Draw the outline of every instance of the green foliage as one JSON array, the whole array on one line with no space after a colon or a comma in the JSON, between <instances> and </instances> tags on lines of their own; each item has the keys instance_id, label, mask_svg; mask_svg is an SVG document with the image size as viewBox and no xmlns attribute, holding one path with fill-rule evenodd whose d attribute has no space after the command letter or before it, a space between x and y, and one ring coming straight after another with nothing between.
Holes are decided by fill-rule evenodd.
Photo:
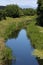
<instances>
[{"instance_id":1,"label":"green foliage","mask_svg":"<svg viewBox=\"0 0 43 65\"><path fill-rule=\"evenodd\" d=\"M5 59L4 57L4 59L9 60L13 59L12 58L12 50L11 49L6 47L7 48L3 51Z\"/></svg>"},{"instance_id":2,"label":"green foliage","mask_svg":"<svg viewBox=\"0 0 43 65\"><path fill-rule=\"evenodd\" d=\"M23 9L24 15L27 15L32 16L36 14L36 10L31 8L26 8L28 9Z\"/></svg>"},{"instance_id":3,"label":"green foliage","mask_svg":"<svg viewBox=\"0 0 43 65\"><path fill-rule=\"evenodd\" d=\"M36 10L31 8L29 8L23 9L18 6L19 5L15 5L11 4L13 5L7 5L4 9L0 10L0 20L5 19L6 19L6 15L8 17L16 18L17 17L24 16L29 15L27 16L32 16L36 14Z\"/></svg>"},{"instance_id":4,"label":"green foliage","mask_svg":"<svg viewBox=\"0 0 43 65\"><path fill-rule=\"evenodd\" d=\"M20 16L24 16L23 9L21 8L20 7L19 12Z\"/></svg>"},{"instance_id":5,"label":"green foliage","mask_svg":"<svg viewBox=\"0 0 43 65\"><path fill-rule=\"evenodd\" d=\"M37 17L38 22L37 23L42 26L43 26L43 0L38 0L38 6L37 10L38 18Z\"/></svg>"},{"instance_id":6,"label":"green foliage","mask_svg":"<svg viewBox=\"0 0 43 65\"><path fill-rule=\"evenodd\" d=\"M0 21L2 18L2 11L0 9Z\"/></svg>"},{"instance_id":7,"label":"green foliage","mask_svg":"<svg viewBox=\"0 0 43 65\"><path fill-rule=\"evenodd\" d=\"M6 19L6 14L5 10L0 10L0 20L5 19Z\"/></svg>"},{"instance_id":8,"label":"green foliage","mask_svg":"<svg viewBox=\"0 0 43 65\"><path fill-rule=\"evenodd\" d=\"M33 21L31 21L29 25L27 27L27 32L29 37L30 37L33 47L40 50L43 50L43 34L42 32L41 34L39 29L36 25L35 26L36 22L34 19Z\"/></svg>"},{"instance_id":9,"label":"green foliage","mask_svg":"<svg viewBox=\"0 0 43 65\"><path fill-rule=\"evenodd\" d=\"M19 17L20 15L19 9L20 9L18 5L7 5L5 9L7 13L7 16L15 18L15 17Z\"/></svg>"}]
</instances>

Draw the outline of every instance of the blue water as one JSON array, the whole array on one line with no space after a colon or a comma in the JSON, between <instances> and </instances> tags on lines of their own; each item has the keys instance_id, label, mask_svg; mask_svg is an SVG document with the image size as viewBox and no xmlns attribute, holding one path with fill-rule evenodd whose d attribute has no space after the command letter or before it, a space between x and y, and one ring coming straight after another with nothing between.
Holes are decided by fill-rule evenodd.
<instances>
[{"instance_id":1,"label":"blue water","mask_svg":"<svg viewBox=\"0 0 43 65\"><path fill-rule=\"evenodd\" d=\"M13 56L16 56L16 61L14 61L16 62L12 61L12 65L39 65L36 59L32 54L33 48L31 45L30 39L28 39L26 32L25 28L24 30L23 28L19 33L17 38L9 39L7 40L6 45L7 46L12 49L12 52Z\"/></svg>"}]
</instances>

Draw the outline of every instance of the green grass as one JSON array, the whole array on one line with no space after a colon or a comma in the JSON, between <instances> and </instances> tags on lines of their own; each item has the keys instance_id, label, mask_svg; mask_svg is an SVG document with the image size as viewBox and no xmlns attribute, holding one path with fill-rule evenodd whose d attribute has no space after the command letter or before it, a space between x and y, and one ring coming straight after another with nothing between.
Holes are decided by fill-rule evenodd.
<instances>
[{"instance_id":1,"label":"green grass","mask_svg":"<svg viewBox=\"0 0 43 65\"><path fill-rule=\"evenodd\" d=\"M16 30L20 29L24 27L26 27L26 22L29 20L30 21L32 17L24 16L26 17L16 18L9 18L8 16L6 20L4 20L0 21L0 37L7 38L8 38L9 34L10 36L12 32Z\"/></svg>"},{"instance_id":2,"label":"green grass","mask_svg":"<svg viewBox=\"0 0 43 65\"><path fill-rule=\"evenodd\" d=\"M40 57L40 59L43 58L43 32L39 32L42 31L43 31L43 27L41 27L37 25L36 24L36 19L34 19L34 21L33 19L27 27L27 36L30 37L31 43L35 49L34 52L33 56L34 55L37 55L35 56Z\"/></svg>"},{"instance_id":3,"label":"green grass","mask_svg":"<svg viewBox=\"0 0 43 65\"><path fill-rule=\"evenodd\" d=\"M35 23L37 22L34 20L27 26L27 31L28 35L31 39L32 43L35 48L43 50L43 33L40 33L40 30Z\"/></svg>"},{"instance_id":4,"label":"green grass","mask_svg":"<svg viewBox=\"0 0 43 65\"><path fill-rule=\"evenodd\" d=\"M26 28L28 38L29 37L31 41L31 43L35 49L37 49L40 53L40 57L41 57L41 53L43 53L43 27L41 27L37 25L36 24L36 16L23 16L25 17L15 18L9 18L8 16L6 20L4 20L0 21L0 38L3 38L4 40L10 38L10 36L12 36L13 32L15 35L15 32L19 32L17 31L23 28ZM2 41L1 39L0 43ZM2 46L1 43L0 46ZM37 55L38 57L39 55L39 54ZM14 36L14 35L13 34L13 36ZM3 47L2 48L3 50ZM36 51L36 53L37 53L37 52ZM42 55L43 57L43 54Z\"/></svg>"}]
</instances>

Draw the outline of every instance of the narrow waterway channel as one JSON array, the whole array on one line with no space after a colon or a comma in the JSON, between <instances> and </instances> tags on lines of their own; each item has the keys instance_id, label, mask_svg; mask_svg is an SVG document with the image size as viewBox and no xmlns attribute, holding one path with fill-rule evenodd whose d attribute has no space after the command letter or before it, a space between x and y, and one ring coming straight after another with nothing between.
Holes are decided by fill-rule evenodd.
<instances>
[{"instance_id":1,"label":"narrow waterway channel","mask_svg":"<svg viewBox=\"0 0 43 65\"><path fill-rule=\"evenodd\" d=\"M34 50L32 46L31 45L30 39L27 37L27 34L25 29L22 29L18 34L17 38L12 38L7 40L6 45L7 46L12 49L12 55L16 57L16 61L12 60L12 64L9 65L39 65L37 60L32 54L33 50ZM8 64L7 63L7 65L8 65Z\"/></svg>"}]
</instances>

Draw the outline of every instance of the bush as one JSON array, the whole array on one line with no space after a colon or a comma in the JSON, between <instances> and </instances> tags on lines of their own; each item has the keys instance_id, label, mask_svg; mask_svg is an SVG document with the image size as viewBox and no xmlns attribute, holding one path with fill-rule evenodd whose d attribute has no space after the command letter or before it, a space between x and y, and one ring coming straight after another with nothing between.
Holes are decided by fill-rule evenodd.
<instances>
[{"instance_id":1,"label":"bush","mask_svg":"<svg viewBox=\"0 0 43 65\"><path fill-rule=\"evenodd\" d=\"M3 53L4 57L3 60L11 60L12 58L12 50L10 48L6 47L4 51L3 49Z\"/></svg>"},{"instance_id":2,"label":"bush","mask_svg":"<svg viewBox=\"0 0 43 65\"><path fill-rule=\"evenodd\" d=\"M6 14L5 10L0 10L0 20L5 19L6 19Z\"/></svg>"},{"instance_id":3,"label":"bush","mask_svg":"<svg viewBox=\"0 0 43 65\"><path fill-rule=\"evenodd\" d=\"M24 15L27 15L32 16L36 14L36 10L31 8L26 8L28 9L23 9Z\"/></svg>"},{"instance_id":4,"label":"bush","mask_svg":"<svg viewBox=\"0 0 43 65\"><path fill-rule=\"evenodd\" d=\"M19 12L20 9L18 5L7 5L5 9L7 13L8 18L9 17L13 17L13 18L21 16L20 15L20 10Z\"/></svg>"}]
</instances>

